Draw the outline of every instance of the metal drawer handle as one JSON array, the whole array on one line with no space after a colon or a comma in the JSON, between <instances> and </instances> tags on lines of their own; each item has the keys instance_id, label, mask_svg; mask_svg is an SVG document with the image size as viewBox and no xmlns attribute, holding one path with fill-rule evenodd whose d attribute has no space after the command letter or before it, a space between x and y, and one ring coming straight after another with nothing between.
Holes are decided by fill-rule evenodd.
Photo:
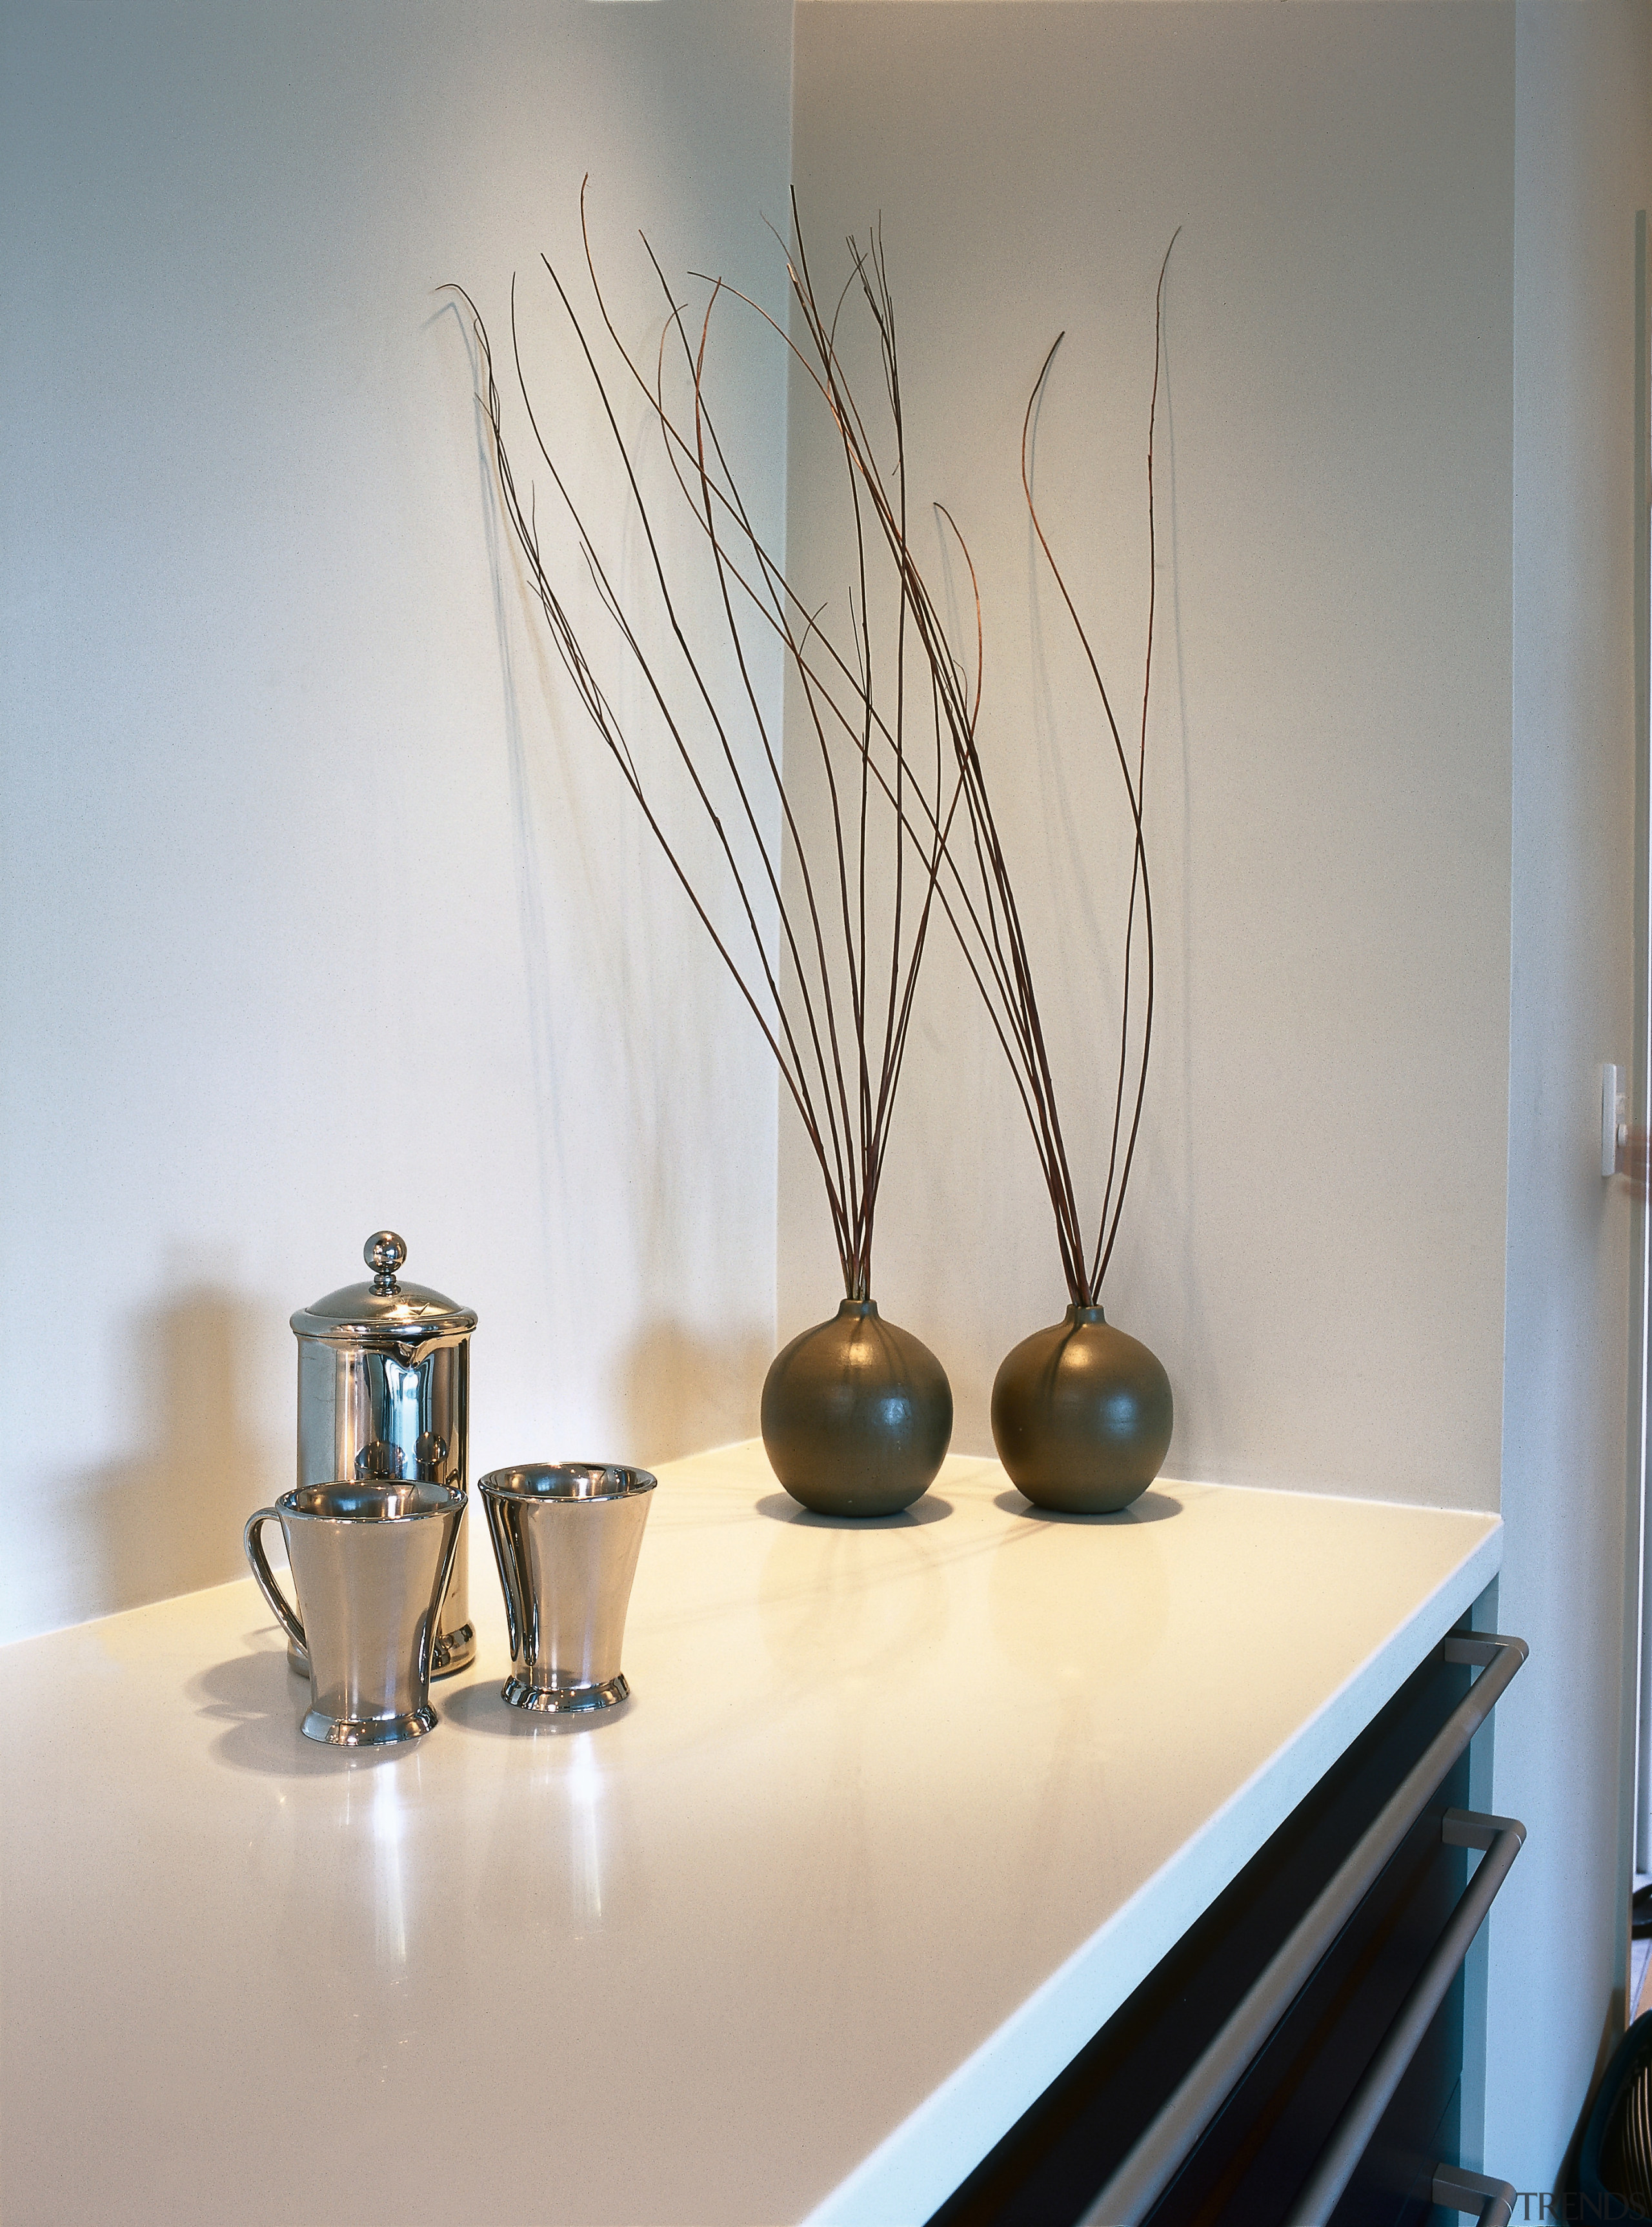
<instances>
[{"instance_id":1,"label":"metal drawer handle","mask_svg":"<svg viewBox=\"0 0 1652 2227\"><path fill-rule=\"evenodd\" d=\"M1356 2088L1289 2217L1287 2227L1325 2226L1525 1840L1527 1828L1518 1821L1453 1809L1445 1812L1441 1835L1445 1845L1481 1848L1487 1852Z\"/></svg>"},{"instance_id":2,"label":"metal drawer handle","mask_svg":"<svg viewBox=\"0 0 1652 2227\"><path fill-rule=\"evenodd\" d=\"M1078 2227L1137 2227L1176 2174L1447 1774L1528 1656L1528 1644L1520 1637L1491 1634L1452 1634L1441 1643L1445 1662L1484 1665L1479 1676L1234 2012L1078 2222Z\"/></svg>"},{"instance_id":3,"label":"metal drawer handle","mask_svg":"<svg viewBox=\"0 0 1652 2227\"><path fill-rule=\"evenodd\" d=\"M1511 2183L1489 2179L1455 2166L1441 2165L1435 2169L1431 2192L1432 2204L1440 2208L1477 2216L1480 2227L1508 2227L1518 2193Z\"/></svg>"}]
</instances>

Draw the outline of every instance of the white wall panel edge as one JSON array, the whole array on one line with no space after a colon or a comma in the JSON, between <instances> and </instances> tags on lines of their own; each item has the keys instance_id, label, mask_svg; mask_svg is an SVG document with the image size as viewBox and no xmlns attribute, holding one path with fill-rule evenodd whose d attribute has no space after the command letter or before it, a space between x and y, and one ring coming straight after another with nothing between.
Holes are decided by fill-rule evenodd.
<instances>
[{"instance_id":1,"label":"white wall panel edge","mask_svg":"<svg viewBox=\"0 0 1652 2227\"><path fill-rule=\"evenodd\" d=\"M1634 1049L1635 549L1635 211L1652 201L1652 10L1641 0L1561 7L1526 0L1515 9L1514 574L1511 1017L1502 1508L1508 1528L1498 1612L1531 1643L1533 1660L1498 1714L1494 1809L1523 1818L1530 1840L1488 1926L1484 2168L1530 2192L1552 2190L1626 2011L1628 1809L1624 1739L1635 1635L1624 1606L1637 1526L1625 1490L1631 1213L1620 1185L1604 1184L1587 1141L1600 1062L1628 1062Z\"/></svg>"}]
</instances>

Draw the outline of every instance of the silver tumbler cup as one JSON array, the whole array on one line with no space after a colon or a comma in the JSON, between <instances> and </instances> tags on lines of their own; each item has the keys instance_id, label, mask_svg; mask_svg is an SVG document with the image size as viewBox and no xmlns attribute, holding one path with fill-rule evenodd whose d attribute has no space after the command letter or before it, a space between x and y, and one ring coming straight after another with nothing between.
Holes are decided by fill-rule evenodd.
<instances>
[{"instance_id":1,"label":"silver tumbler cup","mask_svg":"<svg viewBox=\"0 0 1652 2227\"><path fill-rule=\"evenodd\" d=\"M399 1484L351 1482L308 1485L289 1492L248 1519L243 1537L252 1572L290 1642L305 1651L313 1702L301 1729L311 1739L347 1746L373 1745L419 1738L438 1721L428 1699L440 1608L450 1578L467 1495L434 1482ZM271 1520L281 1523L297 1600L297 1611L284 1598L263 1551L262 1526Z\"/></svg>"},{"instance_id":2,"label":"silver tumbler cup","mask_svg":"<svg viewBox=\"0 0 1652 2227\"><path fill-rule=\"evenodd\" d=\"M630 1591L656 1478L643 1471L598 1464L525 1465L491 1472L479 1481L505 1599L513 1670L501 1695L513 1707L537 1711L567 1712L603 1708L625 1699L630 1690L621 1667L621 1651Z\"/></svg>"}]
</instances>

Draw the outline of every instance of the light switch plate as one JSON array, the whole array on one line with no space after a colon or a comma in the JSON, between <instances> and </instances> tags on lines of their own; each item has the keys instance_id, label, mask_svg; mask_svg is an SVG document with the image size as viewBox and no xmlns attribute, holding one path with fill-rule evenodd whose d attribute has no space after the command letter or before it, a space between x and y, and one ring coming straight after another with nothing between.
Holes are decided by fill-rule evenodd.
<instances>
[{"instance_id":1,"label":"light switch plate","mask_svg":"<svg viewBox=\"0 0 1652 2227\"><path fill-rule=\"evenodd\" d=\"M1620 1089L1620 1069L1616 1064L1605 1063L1601 1069L1601 1171L1603 1178L1610 1178L1620 1171L1622 1149L1627 1143L1627 1096Z\"/></svg>"}]
</instances>

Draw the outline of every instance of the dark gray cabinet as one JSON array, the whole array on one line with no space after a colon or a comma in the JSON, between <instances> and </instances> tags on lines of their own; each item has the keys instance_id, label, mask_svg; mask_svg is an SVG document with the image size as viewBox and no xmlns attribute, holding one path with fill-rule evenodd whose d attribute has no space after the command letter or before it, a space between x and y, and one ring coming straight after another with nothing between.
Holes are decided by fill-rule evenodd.
<instances>
[{"instance_id":1,"label":"dark gray cabinet","mask_svg":"<svg viewBox=\"0 0 1652 2227\"><path fill-rule=\"evenodd\" d=\"M1525 1655L1521 1645L1454 1637L1438 1646L1181 1941L937 2212L930 2227L1068 2227L1081 2220L1151 2127L1172 2125L1190 2072L1219 2062L1260 1991L1302 1963L1305 1913L1325 1911L1351 1866L1381 1834L1392 1853L1303 1972L1272 2031L1230 2083L1168 2183L1145 2210L1129 2213L1149 2227L1280 2227L1292 2217L1408 2000L1414 2026L1439 1986L1446 1990L1419 2039L1398 2037L1387 2058L1406 2066L1368 2138L1359 2122L1357 2162L1329 2215L1335 2227L1410 2227L1436 2216L1432 2188L1437 2166L1458 2162L1464 2012L1460 1962L1448 1984L1441 1951L1478 1860L1463 1841L1493 1837L1466 1826L1471 1685L1487 1678L1486 1707ZM1508 1828L1497 1862L1512 1860L1518 1828ZM1459 1752L1438 1777L1433 1768L1460 1732ZM1495 1671L1483 1665L1494 1643L1505 1649Z\"/></svg>"}]
</instances>

